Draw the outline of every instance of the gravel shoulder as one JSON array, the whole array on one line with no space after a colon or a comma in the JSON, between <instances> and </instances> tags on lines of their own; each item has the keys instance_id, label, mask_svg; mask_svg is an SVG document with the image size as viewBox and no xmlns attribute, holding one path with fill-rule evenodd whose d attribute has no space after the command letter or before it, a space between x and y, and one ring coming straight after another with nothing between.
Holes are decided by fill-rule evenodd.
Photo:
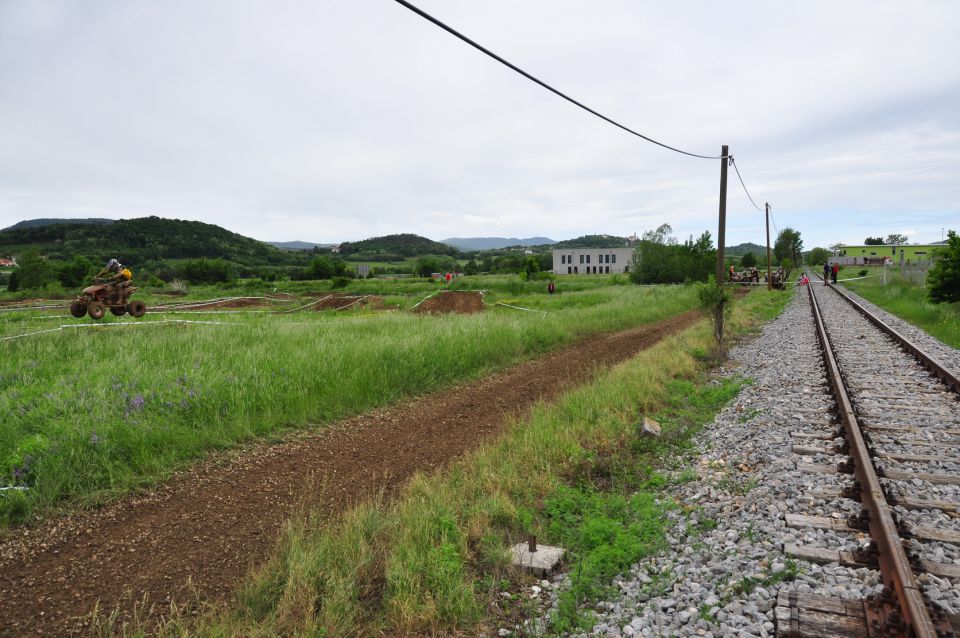
<instances>
[{"instance_id":1,"label":"gravel shoulder","mask_svg":"<svg viewBox=\"0 0 960 638\"><path fill-rule=\"evenodd\" d=\"M828 500L810 496L813 491L837 491L848 481L845 476L800 472L797 463L836 463L835 456L802 456L791 451L794 444L829 446L830 441L821 439L834 431L833 402L826 384L806 293L796 295L782 315L768 324L758 338L732 349L723 375L738 375L751 381L698 437L694 479L678 484L663 496L681 505L668 512L670 550L639 562L613 582L615 595L592 606L597 624L583 636L773 636L776 599L780 589L854 599L877 592L881 587L879 572L788 558L783 545L794 544L833 549L852 549L867 539L862 535L787 526L786 514L797 513L843 519L859 511L859 504L844 499ZM941 590L949 612L959 585L929 576L923 587ZM565 585L565 575L558 575L550 585L554 592Z\"/></svg>"}]
</instances>

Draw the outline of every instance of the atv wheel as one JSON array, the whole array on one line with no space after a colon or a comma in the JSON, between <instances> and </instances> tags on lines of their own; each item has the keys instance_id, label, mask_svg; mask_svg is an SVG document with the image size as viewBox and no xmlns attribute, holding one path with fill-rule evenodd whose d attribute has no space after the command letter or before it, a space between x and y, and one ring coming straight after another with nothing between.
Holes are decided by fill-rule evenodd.
<instances>
[{"instance_id":1,"label":"atv wheel","mask_svg":"<svg viewBox=\"0 0 960 638\"><path fill-rule=\"evenodd\" d=\"M117 316L121 316L126 314L126 307L122 306L110 306L109 310L113 315Z\"/></svg>"},{"instance_id":2,"label":"atv wheel","mask_svg":"<svg viewBox=\"0 0 960 638\"><path fill-rule=\"evenodd\" d=\"M80 301L75 301L70 304L70 312L73 317L78 318L82 318L86 314L87 310L87 305Z\"/></svg>"},{"instance_id":3,"label":"atv wheel","mask_svg":"<svg viewBox=\"0 0 960 638\"><path fill-rule=\"evenodd\" d=\"M103 304L98 301L94 301L87 306L87 313L91 319L97 320L102 319L105 313L105 308Z\"/></svg>"},{"instance_id":4,"label":"atv wheel","mask_svg":"<svg viewBox=\"0 0 960 638\"><path fill-rule=\"evenodd\" d=\"M142 317L146 311L146 307L143 301L138 300L134 300L129 303L126 308L130 315L136 318Z\"/></svg>"}]
</instances>

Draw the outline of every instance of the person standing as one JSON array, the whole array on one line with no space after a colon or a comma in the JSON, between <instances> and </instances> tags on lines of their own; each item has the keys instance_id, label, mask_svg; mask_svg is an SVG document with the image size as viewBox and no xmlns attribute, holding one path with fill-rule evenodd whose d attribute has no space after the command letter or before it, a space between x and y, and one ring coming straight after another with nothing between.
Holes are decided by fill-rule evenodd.
<instances>
[{"instance_id":1,"label":"person standing","mask_svg":"<svg viewBox=\"0 0 960 638\"><path fill-rule=\"evenodd\" d=\"M823 277L824 285L828 285L830 278L830 266L828 262L825 262L823 266Z\"/></svg>"},{"instance_id":2,"label":"person standing","mask_svg":"<svg viewBox=\"0 0 960 638\"><path fill-rule=\"evenodd\" d=\"M837 278L839 270L839 266L836 262L832 265L831 272L831 283L835 285L837 282Z\"/></svg>"},{"instance_id":3,"label":"person standing","mask_svg":"<svg viewBox=\"0 0 960 638\"><path fill-rule=\"evenodd\" d=\"M548 284L548 294L554 294L555 290L555 285L553 281L551 280Z\"/></svg>"}]
</instances>

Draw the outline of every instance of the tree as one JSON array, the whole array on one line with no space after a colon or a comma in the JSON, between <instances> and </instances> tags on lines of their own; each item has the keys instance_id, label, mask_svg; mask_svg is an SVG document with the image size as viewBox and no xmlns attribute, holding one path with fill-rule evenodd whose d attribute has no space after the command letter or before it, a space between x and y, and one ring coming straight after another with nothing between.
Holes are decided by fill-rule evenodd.
<instances>
[{"instance_id":1,"label":"tree","mask_svg":"<svg viewBox=\"0 0 960 638\"><path fill-rule=\"evenodd\" d=\"M887 237L884 242L885 244L890 245L903 245L908 243L908 238L906 235L894 233L890 233Z\"/></svg>"},{"instance_id":2,"label":"tree","mask_svg":"<svg viewBox=\"0 0 960 638\"><path fill-rule=\"evenodd\" d=\"M864 241L864 245L883 245L885 240L881 237L867 237Z\"/></svg>"},{"instance_id":3,"label":"tree","mask_svg":"<svg viewBox=\"0 0 960 638\"><path fill-rule=\"evenodd\" d=\"M806 263L809 265L813 265L822 264L828 261L831 256L831 252L824 248L816 247L807 254Z\"/></svg>"},{"instance_id":4,"label":"tree","mask_svg":"<svg viewBox=\"0 0 960 638\"><path fill-rule=\"evenodd\" d=\"M937 261L928 272L926 282L930 301L934 303L953 302L960 301L960 236L955 231L949 230L947 244L936 252Z\"/></svg>"},{"instance_id":5,"label":"tree","mask_svg":"<svg viewBox=\"0 0 960 638\"><path fill-rule=\"evenodd\" d=\"M829 250L833 253L839 253L843 247L845 245L841 243L835 243L828 246Z\"/></svg>"},{"instance_id":6,"label":"tree","mask_svg":"<svg viewBox=\"0 0 960 638\"><path fill-rule=\"evenodd\" d=\"M668 223L664 223L655 230L651 231L646 231L641 235L641 240L658 244L671 245L676 244L676 240L671 236L672 232L672 228Z\"/></svg>"},{"instance_id":7,"label":"tree","mask_svg":"<svg viewBox=\"0 0 960 638\"><path fill-rule=\"evenodd\" d=\"M53 277L50 265L40 254L38 249L34 247L26 249L18 258L18 267L14 272L18 277L19 289L36 289L41 288L52 281Z\"/></svg>"},{"instance_id":8,"label":"tree","mask_svg":"<svg viewBox=\"0 0 960 638\"><path fill-rule=\"evenodd\" d=\"M464 273L467 275L474 275L479 272L479 268L475 260L471 259L464 267Z\"/></svg>"},{"instance_id":9,"label":"tree","mask_svg":"<svg viewBox=\"0 0 960 638\"><path fill-rule=\"evenodd\" d=\"M773 252L778 262L782 265L785 259L790 259L793 264L801 264L803 244L801 237L800 232L788 227L780 231L773 248Z\"/></svg>"},{"instance_id":10,"label":"tree","mask_svg":"<svg viewBox=\"0 0 960 638\"><path fill-rule=\"evenodd\" d=\"M77 255L72 262L66 263L60 266L57 273L57 277L65 288L73 288L81 286L87 283L95 272L95 268L92 262L82 255Z\"/></svg>"},{"instance_id":11,"label":"tree","mask_svg":"<svg viewBox=\"0 0 960 638\"><path fill-rule=\"evenodd\" d=\"M520 274L522 279L526 280L536 275L536 273L540 272L540 267L539 260L534 256L530 255L525 258L520 269Z\"/></svg>"},{"instance_id":12,"label":"tree","mask_svg":"<svg viewBox=\"0 0 960 638\"><path fill-rule=\"evenodd\" d=\"M751 252L747 252L742 256L741 261L741 265L746 268L749 268L757 266L757 259L755 255Z\"/></svg>"},{"instance_id":13,"label":"tree","mask_svg":"<svg viewBox=\"0 0 960 638\"><path fill-rule=\"evenodd\" d=\"M695 241L692 236L682 244L678 244L676 240L668 235L670 231L669 225L665 224L655 231L647 231L635 250L630 269L630 279L637 284L680 283L692 281L707 281L715 266L716 254L709 231L705 231Z\"/></svg>"}]
</instances>

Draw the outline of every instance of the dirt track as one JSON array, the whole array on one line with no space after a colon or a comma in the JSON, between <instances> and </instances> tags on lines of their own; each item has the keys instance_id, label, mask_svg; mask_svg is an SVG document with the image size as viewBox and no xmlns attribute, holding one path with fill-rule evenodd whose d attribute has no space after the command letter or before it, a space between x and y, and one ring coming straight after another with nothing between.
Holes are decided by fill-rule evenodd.
<instances>
[{"instance_id":1,"label":"dirt track","mask_svg":"<svg viewBox=\"0 0 960 638\"><path fill-rule=\"evenodd\" d=\"M0 636L86 634L90 613L99 599L102 610L119 606L124 616L132 610L132 601L147 597L162 614L172 600L189 600L189 578L204 600L219 600L227 597L249 569L269 557L282 524L297 508L306 505L334 513L385 488L389 495L415 472L440 467L502 431L507 415L528 410L538 399L548 399L590 379L589 366L607 366L624 360L662 339L695 323L698 313L691 311L656 323L605 336L586 339L570 347L479 380L350 419L281 444L263 444L230 458L219 455L179 475L150 495L130 497L102 509L49 521L39 528L18 533L0 543ZM308 489L311 475L324 489Z\"/></svg>"}]
</instances>

